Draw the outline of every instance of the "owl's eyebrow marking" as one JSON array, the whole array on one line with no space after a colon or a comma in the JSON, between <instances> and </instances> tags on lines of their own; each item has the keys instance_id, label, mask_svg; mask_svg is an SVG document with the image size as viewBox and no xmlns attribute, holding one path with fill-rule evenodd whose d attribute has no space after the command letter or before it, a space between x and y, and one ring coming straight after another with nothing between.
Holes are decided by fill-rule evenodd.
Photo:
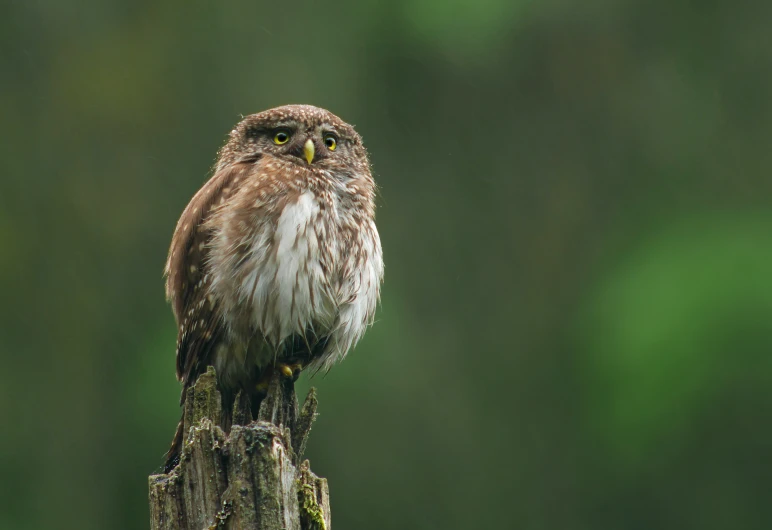
<instances>
[{"instance_id":1,"label":"owl's eyebrow marking","mask_svg":"<svg viewBox=\"0 0 772 530\"><path fill-rule=\"evenodd\" d=\"M249 127L246 132L247 136L255 136L272 133L281 129L287 130L291 132L295 132L297 126L292 122L279 122L277 123L268 125L266 124L256 124Z\"/></svg>"},{"instance_id":2,"label":"owl's eyebrow marking","mask_svg":"<svg viewBox=\"0 0 772 530\"><path fill-rule=\"evenodd\" d=\"M322 134L330 134L334 135L338 139L348 139L348 136L343 132L332 126L321 126L320 130Z\"/></svg>"},{"instance_id":3,"label":"owl's eyebrow marking","mask_svg":"<svg viewBox=\"0 0 772 530\"><path fill-rule=\"evenodd\" d=\"M294 130L297 128L297 124L292 121L281 121L272 125L268 128L269 130L286 129Z\"/></svg>"}]
</instances>

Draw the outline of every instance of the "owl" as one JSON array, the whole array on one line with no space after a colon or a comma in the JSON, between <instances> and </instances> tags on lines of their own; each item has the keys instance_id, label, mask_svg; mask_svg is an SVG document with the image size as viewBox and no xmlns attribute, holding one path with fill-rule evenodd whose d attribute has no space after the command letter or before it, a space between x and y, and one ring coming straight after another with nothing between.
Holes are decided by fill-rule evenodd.
<instances>
[{"instance_id":1,"label":"owl","mask_svg":"<svg viewBox=\"0 0 772 530\"><path fill-rule=\"evenodd\" d=\"M183 383L183 394L210 365L215 367L223 400L223 416L229 416L235 396L240 390L250 398L255 413L274 370L295 379L302 369L324 370L345 357L373 321L384 270L380 240L374 220L376 189L364 143L353 127L324 109L303 105L288 105L248 116L235 126L219 154L212 176L192 198L176 224L165 268L166 290L178 327L176 354L178 379ZM182 421L167 457L167 471L177 463L183 438Z\"/></svg>"}]
</instances>

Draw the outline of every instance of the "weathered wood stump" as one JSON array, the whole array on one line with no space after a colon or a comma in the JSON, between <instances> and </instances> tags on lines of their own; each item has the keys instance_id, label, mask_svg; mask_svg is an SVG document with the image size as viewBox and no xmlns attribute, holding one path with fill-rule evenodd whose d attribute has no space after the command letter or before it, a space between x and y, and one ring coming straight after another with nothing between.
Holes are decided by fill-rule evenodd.
<instances>
[{"instance_id":1,"label":"weathered wood stump","mask_svg":"<svg viewBox=\"0 0 772 530\"><path fill-rule=\"evenodd\" d=\"M257 421L253 422L248 400L239 395L235 400L230 433L223 417L220 394L217 389L214 369L210 367L187 392L184 407L184 425L185 439L179 465L167 474L151 475L148 482L152 530L242 529L283 530L330 530L331 524L328 486L326 479L317 477L310 471L308 461L301 460L317 406L315 390L311 389L300 411L292 382L275 374L270 383L267 396L261 403Z\"/></svg>"}]
</instances>

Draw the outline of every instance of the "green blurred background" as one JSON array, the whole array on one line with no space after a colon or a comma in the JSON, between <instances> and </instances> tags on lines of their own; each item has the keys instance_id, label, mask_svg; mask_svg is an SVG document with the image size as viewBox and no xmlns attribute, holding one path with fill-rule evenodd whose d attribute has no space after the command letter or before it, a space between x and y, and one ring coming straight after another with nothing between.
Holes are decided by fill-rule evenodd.
<instances>
[{"instance_id":1,"label":"green blurred background","mask_svg":"<svg viewBox=\"0 0 772 530\"><path fill-rule=\"evenodd\" d=\"M330 479L335 530L408 528L619 529L767 529L772 527L772 355L772 148L772 2L752 2L433 0L305 2L198 2L5 0L0 8L0 439L0 529L140 529L148 527L147 476L158 470L178 419L178 384L174 377L175 323L163 297L162 267L174 224L190 197L204 183L217 149L240 116L289 102L322 105L358 127L368 146L381 191L378 216L388 270L377 322L354 352L326 376L300 382L318 386L321 412L307 451L315 472Z\"/></svg>"}]
</instances>

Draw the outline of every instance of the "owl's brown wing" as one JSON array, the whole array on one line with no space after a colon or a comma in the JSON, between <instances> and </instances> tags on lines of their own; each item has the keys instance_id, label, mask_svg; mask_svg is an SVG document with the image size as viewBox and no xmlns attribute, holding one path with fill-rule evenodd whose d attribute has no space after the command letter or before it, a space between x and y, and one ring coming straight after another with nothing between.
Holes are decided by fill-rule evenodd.
<instances>
[{"instance_id":1,"label":"owl's brown wing","mask_svg":"<svg viewBox=\"0 0 772 530\"><path fill-rule=\"evenodd\" d=\"M224 331L220 312L213 298L207 296L211 279L207 271L208 243L212 232L205 227L205 220L238 189L235 185L253 167L254 159L233 164L218 170L193 198L185 209L179 220L174 233L165 269L167 298L171 303L178 326L177 353L177 378L185 384L181 402L184 398L184 389L193 384L200 373L204 372L210 362L212 350L222 339Z\"/></svg>"}]
</instances>

